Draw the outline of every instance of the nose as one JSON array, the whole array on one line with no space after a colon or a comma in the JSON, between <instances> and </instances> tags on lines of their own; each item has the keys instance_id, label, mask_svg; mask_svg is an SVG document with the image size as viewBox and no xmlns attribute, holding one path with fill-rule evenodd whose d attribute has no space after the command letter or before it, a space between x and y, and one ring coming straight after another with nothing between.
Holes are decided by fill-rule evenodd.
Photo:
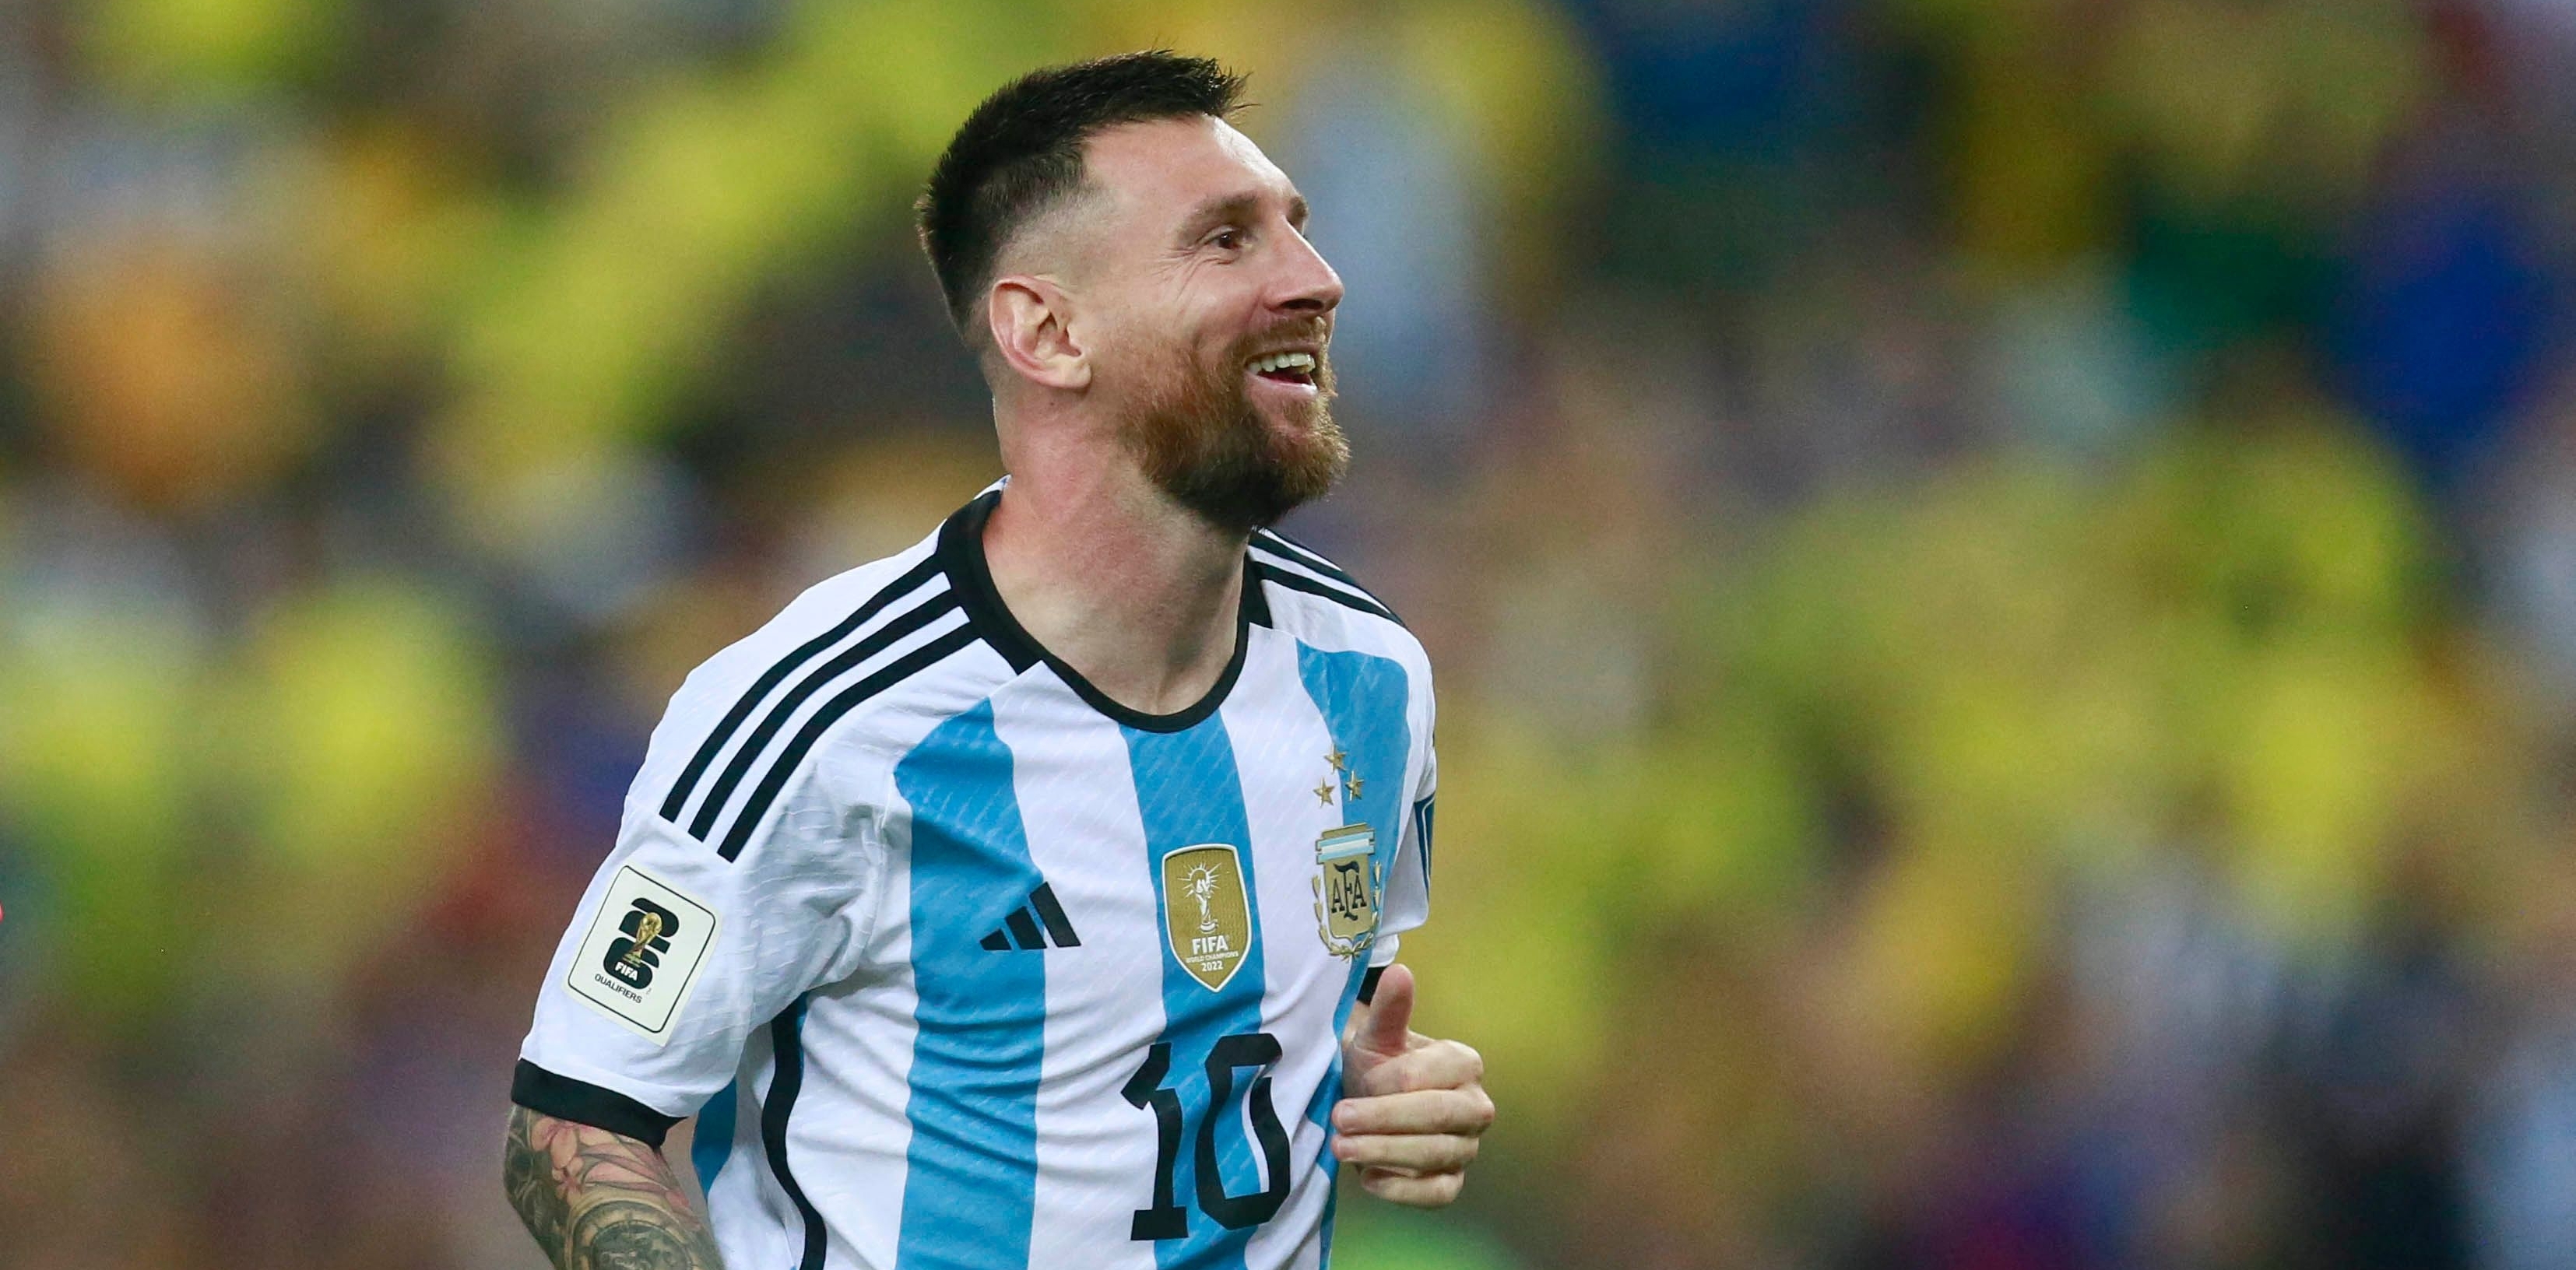
<instances>
[{"instance_id":1,"label":"nose","mask_svg":"<svg viewBox=\"0 0 2576 1270\"><path fill-rule=\"evenodd\" d=\"M1343 294L1343 284L1337 273L1304 236L1292 230L1283 237L1288 249L1283 253L1282 275L1279 280L1277 307L1291 312L1312 315L1328 314L1336 308Z\"/></svg>"}]
</instances>

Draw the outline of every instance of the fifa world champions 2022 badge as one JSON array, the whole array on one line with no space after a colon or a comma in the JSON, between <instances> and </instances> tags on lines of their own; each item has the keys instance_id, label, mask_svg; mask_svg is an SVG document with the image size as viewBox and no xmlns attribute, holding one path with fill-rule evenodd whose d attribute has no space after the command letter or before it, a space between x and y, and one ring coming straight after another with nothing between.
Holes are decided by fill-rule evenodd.
<instances>
[{"instance_id":1,"label":"fifa world champions 2022 badge","mask_svg":"<svg viewBox=\"0 0 2576 1270\"><path fill-rule=\"evenodd\" d=\"M1163 858L1164 927L1171 952L1183 969L1209 991L1221 991L1241 966L1251 945L1252 915L1239 855L1234 845L1208 843L1173 850Z\"/></svg>"},{"instance_id":2,"label":"fifa world champions 2022 badge","mask_svg":"<svg viewBox=\"0 0 2576 1270\"><path fill-rule=\"evenodd\" d=\"M1378 928L1384 868L1376 862L1375 830L1364 822L1351 822L1324 831L1316 841L1318 872L1314 882L1319 933L1326 948L1335 955L1349 960L1372 948ZM1363 778L1349 765L1345 754L1337 749L1325 757L1332 770L1314 792L1327 807L1339 804L1346 814L1363 789Z\"/></svg>"}]
</instances>

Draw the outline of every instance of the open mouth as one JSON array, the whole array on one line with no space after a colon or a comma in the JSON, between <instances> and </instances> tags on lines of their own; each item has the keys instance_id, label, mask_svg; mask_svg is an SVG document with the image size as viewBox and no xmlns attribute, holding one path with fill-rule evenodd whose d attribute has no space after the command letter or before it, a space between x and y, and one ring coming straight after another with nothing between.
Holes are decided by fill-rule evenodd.
<instances>
[{"instance_id":1,"label":"open mouth","mask_svg":"<svg viewBox=\"0 0 2576 1270\"><path fill-rule=\"evenodd\" d=\"M1255 359L1250 363L1250 371L1258 377L1277 383L1313 387L1316 381L1317 359L1313 354L1299 351L1269 354Z\"/></svg>"}]
</instances>

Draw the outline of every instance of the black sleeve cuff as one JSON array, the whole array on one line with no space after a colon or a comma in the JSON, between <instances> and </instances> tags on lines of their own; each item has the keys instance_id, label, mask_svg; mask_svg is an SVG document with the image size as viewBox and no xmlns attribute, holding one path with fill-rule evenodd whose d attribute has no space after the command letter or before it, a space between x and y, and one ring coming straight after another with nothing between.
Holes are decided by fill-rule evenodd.
<instances>
[{"instance_id":1,"label":"black sleeve cuff","mask_svg":"<svg viewBox=\"0 0 2576 1270\"><path fill-rule=\"evenodd\" d=\"M1382 966L1371 966L1365 973L1358 992L1358 1002L1365 1004L1372 1003L1375 992L1386 967Z\"/></svg>"},{"instance_id":2,"label":"black sleeve cuff","mask_svg":"<svg viewBox=\"0 0 2576 1270\"><path fill-rule=\"evenodd\" d=\"M662 1114L623 1094L545 1070L523 1059L516 1064L511 1089L511 1102L548 1116L600 1128L644 1142L659 1151L669 1131L681 1118Z\"/></svg>"}]
</instances>

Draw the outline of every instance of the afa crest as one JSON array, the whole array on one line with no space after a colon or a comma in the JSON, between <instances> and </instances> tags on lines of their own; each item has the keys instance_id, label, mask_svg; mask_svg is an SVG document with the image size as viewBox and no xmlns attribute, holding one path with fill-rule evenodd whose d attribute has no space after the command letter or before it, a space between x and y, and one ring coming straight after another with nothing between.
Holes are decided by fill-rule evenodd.
<instances>
[{"instance_id":1,"label":"afa crest","mask_svg":"<svg viewBox=\"0 0 2576 1270\"><path fill-rule=\"evenodd\" d=\"M1316 909L1322 941L1335 956L1353 958L1373 945L1379 921L1379 899L1383 886L1383 869L1375 863L1375 833L1364 823L1343 826L1326 831L1317 841Z\"/></svg>"},{"instance_id":2,"label":"afa crest","mask_svg":"<svg viewBox=\"0 0 2576 1270\"><path fill-rule=\"evenodd\" d=\"M1183 969L1210 991L1220 991L1239 969L1249 949L1252 926L1239 855L1234 845L1202 844L1177 849L1163 856L1161 871L1167 945Z\"/></svg>"}]
</instances>

